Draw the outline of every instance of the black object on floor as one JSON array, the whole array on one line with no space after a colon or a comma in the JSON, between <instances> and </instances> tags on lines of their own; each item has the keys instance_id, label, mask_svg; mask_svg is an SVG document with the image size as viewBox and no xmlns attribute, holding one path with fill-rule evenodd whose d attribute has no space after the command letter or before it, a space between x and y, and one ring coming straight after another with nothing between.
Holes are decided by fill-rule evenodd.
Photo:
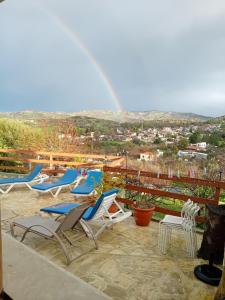
<instances>
[{"instance_id":1,"label":"black object on floor","mask_svg":"<svg viewBox=\"0 0 225 300\"><path fill-rule=\"evenodd\" d=\"M218 268L214 266L211 264L204 264L195 267L194 272L195 276L201 281L205 282L207 284L214 286L218 286L221 278L222 276L222 271Z\"/></svg>"},{"instance_id":2,"label":"black object on floor","mask_svg":"<svg viewBox=\"0 0 225 300\"><path fill-rule=\"evenodd\" d=\"M202 243L197 255L198 257L206 260L213 259L213 263L219 265L223 263L224 252L225 236L225 205L212 205L206 204L208 215L205 223L206 227L205 231L204 231Z\"/></svg>"},{"instance_id":3,"label":"black object on floor","mask_svg":"<svg viewBox=\"0 0 225 300\"><path fill-rule=\"evenodd\" d=\"M0 300L11 300L13 299L6 294L7 293L2 292L0 295Z\"/></svg>"}]
</instances>

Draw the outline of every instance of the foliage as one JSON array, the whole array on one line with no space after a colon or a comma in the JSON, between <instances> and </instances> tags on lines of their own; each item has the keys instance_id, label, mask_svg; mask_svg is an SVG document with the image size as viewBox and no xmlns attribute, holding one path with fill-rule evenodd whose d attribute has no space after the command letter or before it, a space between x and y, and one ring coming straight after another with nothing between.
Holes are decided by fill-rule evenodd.
<instances>
[{"instance_id":1,"label":"foliage","mask_svg":"<svg viewBox=\"0 0 225 300\"><path fill-rule=\"evenodd\" d=\"M195 131L197 132L192 133L189 138L189 142L193 144L195 144L199 142L201 142L201 135L199 131Z\"/></svg>"},{"instance_id":2,"label":"foliage","mask_svg":"<svg viewBox=\"0 0 225 300\"><path fill-rule=\"evenodd\" d=\"M24 124L23 122L5 119L0 119L0 148L27 149L35 149L39 148L43 141L43 137L40 130L35 128L31 128L30 126Z\"/></svg>"},{"instance_id":3,"label":"foliage","mask_svg":"<svg viewBox=\"0 0 225 300\"><path fill-rule=\"evenodd\" d=\"M189 143L187 139L185 138L181 138L178 143L178 148L184 150L182 149L186 149Z\"/></svg>"},{"instance_id":4,"label":"foliage","mask_svg":"<svg viewBox=\"0 0 225 300\"><path fill-rule=\"evenodd\" d=\"M157 137L156 137L154 141L154 144L161 144L162 142L161 138Z\"/></svg>"},{"instance_id":5,"label":"foliage","mask_svg":"<svg viewBox=\"0 0 225 300\"><path fill-rule=\"evenodd\" d=\"M104 176L102 183L102 192L104 192L110 190L114 188L118 188L120 190L120 194L122 192L126 185L126 182L124 176L120 175L113 176L111 173L106 172L105 171Z\"/></svg>"},{"instance_id":6,"label":"foliage","mask_svg":"<svg viewBox=\"0 0 225 300\"><path fill-rule=\"evenodd\" d=\"M134 191L129 191L131 190L127 191L126 192L126 198L127 198L134 201L136 207L144 209L146 209L154 207L157 199L158 198L160 197L156 195L145 194L147 193L142 193Z\"/></svg>"}]
</instances>

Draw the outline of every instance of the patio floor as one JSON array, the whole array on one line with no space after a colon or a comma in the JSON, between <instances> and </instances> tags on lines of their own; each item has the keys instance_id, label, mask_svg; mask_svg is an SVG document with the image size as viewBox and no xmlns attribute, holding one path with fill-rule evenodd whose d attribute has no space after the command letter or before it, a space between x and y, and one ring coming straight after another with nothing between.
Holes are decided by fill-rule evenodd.
<instances>
[{"instance_id":1,"label":"patio floor","mask_svg":"<svg viewBox=\"0 0 225 300\"><path fill-rule=\"evenodd\" d=\"M99 250L93 250L77 259L68 266L65 263L65 258L56 244L31 234L28 235L24 243L57 265L62 267L103 292L114 299L145 300L149 299L154 300L164 300L168 299L175 300L188 300L213 299L216 289L201 282L196 279L193 274L193 270L196 265L203 263L201 260L188 258L184 250L185 245L181 233L175 233L173 241L173 247L169 250L167 255L161 255L157 247L158 233L158 223L152 222L149 227L140 227L136 226L132 217L123 222L116 224L113 229L106 230L99 238ZM9 223L18 216L26 216L40 213L39 208L63 201L74 201L74 196L67 191L59 195L58 199L54 199L49 195L38 195L38 193L24 188L16 188L7 195L1 196L2 218L3 231L9 231ZM92 246L89 240L85 237L77 243L77 247L71 249L73 255L78 255ZM199 233L198 238L200 244L202 236Z\"/></svg>"}]
</instances>

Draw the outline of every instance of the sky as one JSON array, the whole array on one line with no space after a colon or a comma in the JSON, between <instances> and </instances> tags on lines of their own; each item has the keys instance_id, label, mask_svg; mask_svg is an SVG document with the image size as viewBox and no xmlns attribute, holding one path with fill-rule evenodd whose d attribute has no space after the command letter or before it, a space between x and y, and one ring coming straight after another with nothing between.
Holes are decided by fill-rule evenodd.
<instances>
[{"instance_id":1,"label":"sky","mask_svg":"<svg viewBox=\"0 0 225 300\"><path fill-rule=\"evenodd\" d=\"M211 116L225 115L225 0L219 0L71 0L7 0L0 5L0 111L13 111L30 110L71 112L96 109L115 110L144 111L154 110L165 111L190 112Z\"/></svg>"}]
</instances>

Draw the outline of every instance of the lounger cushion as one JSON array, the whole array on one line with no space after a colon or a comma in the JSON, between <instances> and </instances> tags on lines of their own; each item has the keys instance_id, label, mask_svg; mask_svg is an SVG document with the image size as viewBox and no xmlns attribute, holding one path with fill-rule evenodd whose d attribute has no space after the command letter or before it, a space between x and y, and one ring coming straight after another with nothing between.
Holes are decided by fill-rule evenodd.
<instances>
[{"instance_id":1,"label":"lounger cushion","mask_svg":"<svg viewBox=\"0 0 225 300\"><path fill-rule=\"evenodd\" d=\"M86 221L90 220L95 214L105 197L112 196L110 195L117 194L119 190L117 189L112 189L112 190L102 193L102 194L95 204L95 206L92 206L87 209L83 216L83 219ZM64 214L68 214L72 208L79 206L79 204L77 203L60 203L50 207L42 208L41 211L49 213Z\"/></svg>"},{"instance_id":2,"label":"lounger cushion","mask_svg":"<svg viewBox=\"0 0 225 300\"><path fill-rule=\"evenodd\" d=\"M33 185L32 188L38 190L43 191L47 191L53 188L54 188L58 187L72 184L77 178L78 176L78 171L73 169L68 169L64 175L58 180L54 182L48 183L44 183L36 185Z\"/></svg>"},{"instance_id":3,"label":"lounger cushion","mask_svg":"<svg viewBox=\"0 0 225 300\"><path fill-rule=\"evenodd\" d=\"M33 180L41 171L42 169L42 165L36 165L34 169L31 172L31 173L26 176L25 176L18 178L4 178L0 179L0 184L11 184L18 183L29 182Z\"/></svg>"},{"instance_id":4,"label":"lounger cushion","mask_svg":"<svg viewBox=\"0 0 225 300\"><path fill-rule=\"evenodd\" d=\"M61 203L51 206L40 209L40 211L48 213L63 214L67 214L74 208L79 206L81 204L75 203Z\"/></svg>"},{"instance_id":5,"label":"lounger cushion","mask_svg":"<svg viewBox=\"0 0 225 300\"><path fill-rule=\"evenodd\" d=\"M86 178L85 182L81 182L76 188L71 191L71 193L81 195L87 195L91 194L94 190L96 184L100 184L100 183L102 179L103 173L99 171L90 171L89 170L87 180Z\"/></svg>"},{"instance_id":6,"label":"lounger cushion","mask_svg":"<svg viewBox=\"0 0 225 300\"><path fill-rule=\"evenodd\" d=\"M27 178L3 178L1 179L0 180L0 184L10 184L17 183L28 182Z\"/></svg>"}]
</instances>

